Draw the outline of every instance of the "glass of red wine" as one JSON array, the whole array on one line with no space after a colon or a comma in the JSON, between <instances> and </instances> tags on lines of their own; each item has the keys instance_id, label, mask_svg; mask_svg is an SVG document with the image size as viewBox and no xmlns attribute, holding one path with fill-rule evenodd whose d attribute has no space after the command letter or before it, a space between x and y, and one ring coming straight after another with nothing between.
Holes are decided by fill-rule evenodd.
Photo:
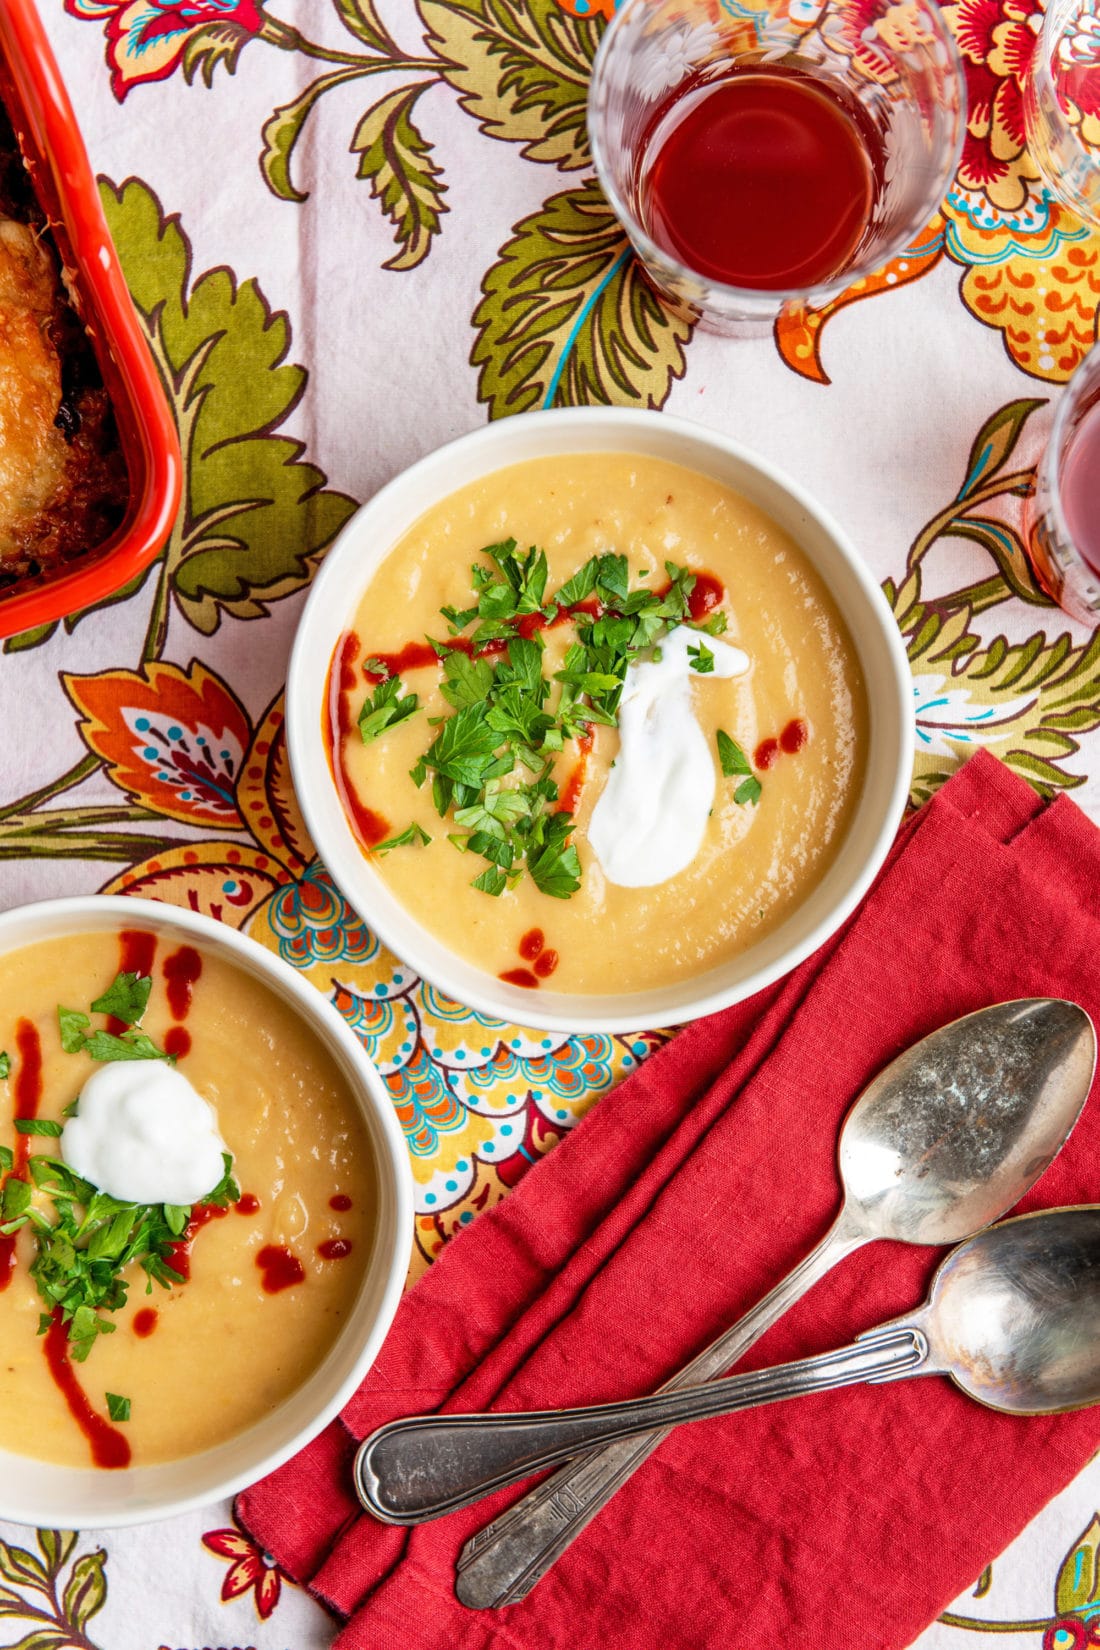
<instances>
[{"instance_id":1,"label":"glass of red wine","mask_svg":"<svg viewBox=\"0 0 1100 1650\"><path fill-rule=\"evenodd\" d=\"M1082 219L1100 226L1100 0L1048 0L1024 85L1024 116L1028 151L1051 191Z\"/></svg>"},{"instance_id":2,"label":"glass of red wine","mask_svg":"<svg viewBox=\"0 0 1100 1650\"><path fill-rule=\"evenodd\" d=\"M784 303L820 304L873 273L916 241L940 205L955 172L965 131L965 74L952 36L933 0L625 0L600 42L587 105L591 148L600 183L655 288L713 331L750 334L770 327Z\"/></svg>"},{"instance_id":3,"label":"glass of red wine","mask_svg":"<svg viewBox=\"0 0 1100 1650\"><path fill-rule=\"evenodd\" d=\"M1070 616L1093 628L1100 616L1100 346L1096 346L1075 370L1058 406L1048 443L1037 468L1035 490L1027 508L1029 546L1035 570L1048 592Z\"/></svg>"}]
</instances>

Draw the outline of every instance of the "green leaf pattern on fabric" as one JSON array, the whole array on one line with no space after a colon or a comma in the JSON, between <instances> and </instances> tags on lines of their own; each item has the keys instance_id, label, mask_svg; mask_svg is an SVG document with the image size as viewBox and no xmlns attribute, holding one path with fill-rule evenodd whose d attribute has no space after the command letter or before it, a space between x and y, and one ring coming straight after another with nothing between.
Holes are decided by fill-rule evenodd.
<instances>
[{"instance_id":1,"label":"green leaf pattern on fabric","mask_svg":"<svg viewBox=\"0 0 1100 1650\"><path fill-rule=\"evenodd\" d=\"M586 122L586 101L590 70L602 27L597 21L571 17L553 0L418 0L418 7L428 31L428 42L439 55L441 75L459 94L460 104L489 136L521 145L524 157L573 171L589 164Z\"/></svg>"},{"instance_id":2,"label":"green leaf pattern on fabric","mask_svg":"<svg viewBox=\"0 0 1100 1650\"><path fill-rule=\"evenodd\" d=\"M479 395L494 418L540 406L607 404L661 406L685 367L684 347L692 335L691 324L662 306L638 272L625 237L594 181L553 196L540 211L521 221L482 284L483 298L473 317L478 333L470 359L480 368Z\"/></svg>"},{"instance_id":3,"label":"green leaf pattern on fabric","mask_svg":"<svg viewBox=\"0 0 1100 1650\"><path fill-rule=\"evenodd\" d=\"M359 156L358 176L370 180L371 190L395 228L398 251L383 266L392 270L410 269L421 263L428 255L446 209L442 197L447 188L440 180L440 169L432 162L430 149L412 119L412 109L428 82L392 91L364 115L350 145Z\"/></svg>"},{"instance_id":4,"label":"green leaf pattern on fabric","mask_svg":"<svg viewBox=\"0 0 1100 1650\"><path fill-rule=\"evenodd\" d=\"M289 318L271 308L254 279L239 281L229 269L214 269L192 279L190 244L178 220L165 214L151 189L135 179L118 188L103 184L102 199L127 279L177 413L187 475L185 505L170 541L162 571L163 595L154 619L163 629L168 595L174 598L190 624L206 635L214 632L225 615L248 619L264 616L270 604L307 584L320 554L355 508L355 501L326 487L323 473L302 457L302 444L276 432L305 391L307 373L286 359L290 341Z\"/></svg>"}]
</instances>

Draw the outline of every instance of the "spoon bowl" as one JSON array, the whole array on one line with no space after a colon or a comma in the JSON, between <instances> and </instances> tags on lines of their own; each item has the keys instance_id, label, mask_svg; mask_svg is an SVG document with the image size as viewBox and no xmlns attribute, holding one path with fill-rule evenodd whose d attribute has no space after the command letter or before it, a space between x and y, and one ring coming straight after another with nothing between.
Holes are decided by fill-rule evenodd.
<instances>
[{"instance_id":1,"label":"spoon bowl","mask_svg":"<svg viewBox=\"0 0 1100 1650\"><path fill-rule=\"evenodd\" d=\"M934 1245L958 1242L1011 1209L1054 1159L1076 1121L1090 1089L1096 1062L1096 1038L1089 1015L1074 1002L1040 997L997 1004L955 1020L903 1052L873 1080L847 1117L839 1143L840 1172L846 1191L845 1216L867 1236Z\"/></svg>"},{"instance_id":2,"label":"spoon bowl","mask_svg":"<svg viewBox=\"0 0 1100 1650\"><path fill-rule=\"evenodd\" d=\"M962 1390L987 1406L1017 1414L1035 1414L1079 1408L1100 1402L1100 1207L1090 1206L1023 1216L981 1233L949 1255L936 1275L927 1308L905 1320L923 1332L929 1344L928 1369L948 1373Z\"/></svg>"}]
</instances>

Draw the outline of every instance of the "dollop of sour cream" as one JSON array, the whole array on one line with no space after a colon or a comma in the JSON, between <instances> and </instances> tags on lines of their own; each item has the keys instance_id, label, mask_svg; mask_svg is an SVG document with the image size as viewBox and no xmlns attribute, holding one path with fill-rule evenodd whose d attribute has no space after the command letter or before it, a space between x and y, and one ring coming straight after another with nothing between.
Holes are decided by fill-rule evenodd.
<instances>
[{"instance_id":1,"label":"dollop of sour cream","mask_svg":"<svg viewBox=\"0 0 1100 1650\"><path fill-rule=\"evenodd\" d=\"M696 717L692 701L692 684L745 675L751 662L742 650L681 624L661 641L653 658L636 660L627 669L619 711L620 749L588 824L588 838L607 880L623 887L645 887L663 883L687 867L699 851L716 790L715 757ZM693 669L688 649L698 649L702 643L713 656L713 671L702 674Z\"/></svg>"},{"instance_id":2,"label":"dollop of sour cream","mask_svg":"<svg viewBox=\"0 0 1100 1650\"><path fill-rule=\"evenodd\" d=\"M223 1177L225 1145L219 1135L215 1111L183 1074L159 1061L106 1063L94 1072L82 1089L76 1114L65 1123L60 1140L61 1155L75 1173L110 1195L128 1203L192 1205L216 1187Z\"/></svg>"}]
</instances>

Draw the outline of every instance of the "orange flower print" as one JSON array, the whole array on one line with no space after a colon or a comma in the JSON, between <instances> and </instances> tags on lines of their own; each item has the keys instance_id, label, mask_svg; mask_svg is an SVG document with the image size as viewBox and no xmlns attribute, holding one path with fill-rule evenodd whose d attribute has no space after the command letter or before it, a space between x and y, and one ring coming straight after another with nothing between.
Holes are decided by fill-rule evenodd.
<instances>
[{"instance_id":1,"label":"orange flower print","mask_svg":"<svg viewBox=\"0 0 1100 1650\"><path fill-rule=\"evenodd\" d=\"M273 1612L280 1598L283 1575L279 1568L257 1543L235 1528L225 1528L205 1533L202 1538L203 1545L220 1556L233 1560L222 1584L220 1596L225 1603L254 1588L256 1610L261 1620L267 1620Z\"/></svg>"},{"instance_id":2,"label":"orange flower print","mask_svg":"<svg viewBox=\"0 0 1100 1650\"><path fill-rule=\"evenodd\" d=\"M111 71L111 83L116 99L121 102L133 85L165 79L183 62L186 49L199 36L217 43L231 62L244 44L262 31L265 20L257 0L65 0L65 10L74 17L103 23L107 41L107 58Z\"/></svg>"},{"instance_id":3,"label":"orange flower print","mask_svg":"<svg viewBox=\"0 0 1100 1650\"><path fill-rule=\"evenodd\" d=\"M237 786L251 738L249 718L227 685L195 660L188 671L155 662L139 673L118 669L91 676L64 675L61 680L70 699L82 718L79 731L92 752L106 762L110 778L134 800L160 815L193 825L245 830L238 806Z\"/></svg>"}]
</instances>

